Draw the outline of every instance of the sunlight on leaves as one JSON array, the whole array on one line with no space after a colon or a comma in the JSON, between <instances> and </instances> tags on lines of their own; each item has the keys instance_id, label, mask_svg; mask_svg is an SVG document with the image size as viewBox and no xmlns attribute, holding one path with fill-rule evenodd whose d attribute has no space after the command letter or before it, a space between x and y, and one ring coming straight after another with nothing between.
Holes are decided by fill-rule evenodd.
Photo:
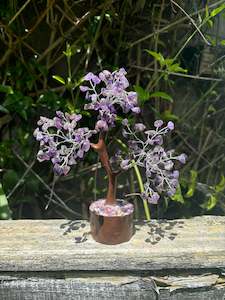
<instances>
[{"instance_id":1,"label":"sunlight on leaves","mask_svg":"<svg viewBox=\"0 0 225 300\"><path fill-rule=\"evenodd\" d=\"M5 194L3 190L2 184L0 182L0 219L2 220L11 219L11 212L9 208L7 199Z\"/></svg>"}]
</instances>

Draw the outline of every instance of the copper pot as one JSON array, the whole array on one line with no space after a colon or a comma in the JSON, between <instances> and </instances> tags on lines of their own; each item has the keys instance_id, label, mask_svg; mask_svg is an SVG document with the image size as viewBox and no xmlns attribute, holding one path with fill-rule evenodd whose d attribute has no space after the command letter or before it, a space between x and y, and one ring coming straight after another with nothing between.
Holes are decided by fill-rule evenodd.
<instances>
[{"instance_id":1,"label":"copper pot","mask_svg":"<svg viewBox=\"0 0 225 300\"><path fill-rule=\"evenodd\" d=\"M91 233L94 240L100 243L111 245L118 244L129 241L134 233L133 218L133 209L127 213L123 215L117 216L110 216L104 215L99 213L99 211L94 211L91 209L92 205L90 207L90 219ZM134 205L129 204L130 207Z\"/></svg>"}]
</instances>

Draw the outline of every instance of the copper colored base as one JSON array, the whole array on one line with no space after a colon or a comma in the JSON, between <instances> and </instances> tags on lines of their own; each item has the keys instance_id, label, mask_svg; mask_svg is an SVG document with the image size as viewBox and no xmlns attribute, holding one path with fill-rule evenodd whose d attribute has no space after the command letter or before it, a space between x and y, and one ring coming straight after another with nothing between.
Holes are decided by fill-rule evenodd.
<instances>
[{"instance_id":1,"label":"copper colored base","mask_svg":"<svg viewBox=\"0 0 225 300\"><path fill-rule=\"evenodd\" d=\"M133 213L123 216L119 216L111 217L98 215L93 212L90 211L90 217L91 233L94 240L100 243L111 245L118 244L129 241L132 236L134 231L133 224Z\"/></svg>"}]
</instances>

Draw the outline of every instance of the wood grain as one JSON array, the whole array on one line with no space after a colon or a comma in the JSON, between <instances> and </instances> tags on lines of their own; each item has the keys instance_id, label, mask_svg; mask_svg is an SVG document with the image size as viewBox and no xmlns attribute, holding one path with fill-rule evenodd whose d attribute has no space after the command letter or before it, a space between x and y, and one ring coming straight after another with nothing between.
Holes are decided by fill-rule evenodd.
<instances>
[{"instance_id":1,"label":"wood grain","mask_svg":"<svg viewBox=\"0 0 225 300\"><path fill-rule=\"evenodd\" d=\"M0 227L1 246L0 249L0 270L5 271L41 271L46 270L50 271L61 270L152 270L181 268L185 269L192 268L216 268L225 267L225 217L217 217L205 216L187 220L157 221L154 220L149 223L139 224L136 225L136 232L131 241L123 244L112 246L103 245L95 242L88 233L90 225L86 222L59 220L34 220L0 221Z\"/></svg>"},{"instance_id":2,"label":"wood grain","mask_svg":"<svg viewBox=\"0 0 225 300\"><path fill-rule=\"evenodd\" d=\"M172 269L221 268L225 268L225 217L204 216L186 220L160 221L152 220L150 223L136 224L136 232L131 241L123 244L113 246L103 245L95 242L88 233L89 231L89 223L81 221L53 220L34 220L0 221L0 235L1 239L0 254L0 271L30 271L85 270L149 270Z\"/></svg>"},{"instance_id":3,"label":"wood grain","mask_svg":"<svg viewBox=\"0 0 225 300\"><path fill-rule=\"evenodd\" d=\"M58 273L49 275L48 272L44 274L28 274L25 272L20 274L0 275L0 300L29 300L33 299L44 300L50 300L54 299L65 300L80 299L85 300L108 299L127 300L127 299L165 300L169 299L176 300L194 300L198 299L211 300L224 300L225 290L225 280L220 278L219 275L213 274L177 276L152 277L148 276L136 276L129 274L125 274L101 273L103 272L94 273L80 274L76 272L65 275Z\"/></svg>"},{"instance_id":4,"label":"wood grain","mask_svg":"<svg viewBox=\"0 0 225 300\"><path fill-rule=\"evenodd\" d=\"M225 300L225 217L206 216L183 220L175 220L171 221L163 220L136 224L136 233L129 242L114 246L109 246L96 243L90 236L88 222L83 221L53 220L34 220L0 221L0 300L7 300L78 300L115 299L124 300L128 299L165 300L198 300Z\"/></svg>"}]
</instances>

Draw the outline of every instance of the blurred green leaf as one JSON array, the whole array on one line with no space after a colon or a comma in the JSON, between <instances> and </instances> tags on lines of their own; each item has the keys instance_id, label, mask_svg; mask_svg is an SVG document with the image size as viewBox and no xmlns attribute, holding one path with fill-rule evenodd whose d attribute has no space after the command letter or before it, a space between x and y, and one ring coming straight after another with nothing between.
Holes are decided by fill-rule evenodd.
<instances>
[{"instance_id":1,"label":"blurred green leaf","mask_svg":"<svg viewBox=\"0 0 225 300\"><path fill-rule=\"evenodd\" d=\"M180 184L178 184L176 191L176 192L172 197L171 195L170 199L177 202L184 203L184 197L183 197Z\"/></svg>"},{"instance_id":2,"label":"blurred green leaf","mask_svg":"<svg viewBox=\"0 0 225 300\"><path fill-rule=\"evenodd\" d=\"M0 92L8 94L13 94L14 92L11 86L5 85L0 85Z\"/></svg>"},{"instance_id":3,"label":"blurred green leaf","mask_svg":"<svg viewBox=\"0 0 225 300\"><path fill-rule=\"evenodd\" d=\"M214 17L225 9L225 4L223 4L221 5L210 12L210 17Z\"/></svg>"},{"instance_id":4,"label":"blurred green leaf","mask_svg":"<svg viewBox=\"0 0 225 300\"><path fill-rule=\"evenodd\" d=\"M214 24L212 20L210 19L207 20L207 24L208 24L210 28L212 28Z\"/></svg>"},{"instance_id":5,"label":"blurred green leaf","mask_svg":"<svg viewBox=\"0 0 225 300\"><path fill-rule=\"evenodd\" d=\"M185 195L186 198L189 198L193 196L195 191L197 182L197 178L198 174L197 171L193 170L191 170L190 173L190 178L188 186L188 190L186 194Z\"/></svg>"},{"instance_id":6,"label":"blurred green leaf","mask_svg":"<svg viewBox=\"0 0 225 300\"><path fill-rule=\"evenodd\" d=\"M178 121L179 119L179 117L171 112L170 110L166 110L161 114L161 118L166 121L171 121L169 120L174 121Z\"/></svg>"},{"instance_id":7,"label":"blurred green leaf","mask_svg":"<svg viewBox=\"0 0 225 300\"><path fill-rule=\"evenodd\" d=\"M70 113L74 113L75 112L75 108L73 104L70 102L69 101L66 105L66 106Z\"/></svg>"},{"instance_id":8,"label":"blurred green leaf","mask_svg":"<svg viewBox=\"0 0 225 300\"><path fill-rule=\"evenodd\" d=\"M200 205L202 208L207 210L208 211L212 209L216 206L218 200L216 196L216 195L211 194L207 200L208 201L206 201L202 204Z\"/></svg>"},{"instance_id":9,"label":"blurred green leaf","mask_svg":"<svg viewBox=\"0 0 225 300\"><path fill-rule=\"evenodd\" d=\"M157 92L151 93L149 97L151 98L158 97L163 98L161 99L167 100L171 102L173 102L173 101L172 97L168 94L164 92L159 91Z\"/></svg>"},{"instance_id":10,"label":"blurred green leaf","mask_svg":"<svg viewBox=\"0 0 225 300\"><path fill-rule=\"evenodd\" d=\"M154 57L160 64L162 66L165 64L165 60L162 54L160 53L154 52L156 51L151 51L147 49L144 50L150 55Z\"/></svg>"},{"instance_id":11,"label":"blurred green leaf","mask_svg":"<svg viewBox=\"0 0 225 300\"><path fill-rule=\"evenodd\" d=\"M5 194L2 187L2 185L0 182L0 219L4 220L9 219L11 219L11 211L10 211L6 195Z\"/></svg>"},{"instance_id":12,"label":"blurred green leaf","mask_svg":"<svg viewBox=\"0 0 225 300\"><path fill-rule=\"evenodd\" d=\"M221 40L220 43L222 46L225 46L225 39L223 40Z\"/></svg>"},{"instance_id":13,"label":"blurred green leaf","mask_svg":"<svg viewBox=\"0 0 225 300\"><path fill-rule=\"evenodd\" d=\"M209 17L209 11L207 3L205 6L205 16L206 18Z\"/></svg>"},{"instance_id":14,"label":"blurred green leaf","mask_svg":"<svg viewBox=\"0 0 225 300\"><path fill-rule=\"evenodd\" d=\"M73 87L76 88L77 87L83 82L84 78L82 77L81 77L77 80L75 80L74 85Z\"/></svg>"},{"instance_id":15,"label":"blurred green leaf","mask_svg":"<svg viewBox=\"0 0 225 300\"><path fill-rule=\"evenodd\" d=\"M225 178L223 175L220 181L215 187L215 191L218 192L223 192L225 189Z\"/></svg>"},{"instance_id":16,"label":"blurred green leaf","mask_svg":"<svg viewBox=\"0 0 225 300\"><path fill-rule=\"evenodd\" d=\"M208 108L208 112L211 113L217 112L216 111L216 109L215 108L211 103Z\"/></svg>"},{"instance_id":17,"label":"blurred green leaf","mask_svg":"<svg viewBox=\"0 0 225 300\"><path fill-rule=\"evenodd\" d=\"M75 54L76 50L74 46L72 46L68 43L66 43L66 51L63 51L63 53L67 58L71 58L71 56L73 56Z\"/></svg>"},{"instance_id":18,"label":"blurred green leaf","mask_svg":"<svg viewBox=\"0 0 225 300\"><path fill-rule=\"evenodd\" d=\"M182 68L178 63L174 63L176 64L168 65L167 66L168 72L181 73L187 73L187 70Z\"/></svg>"},{"instance_id":19,"label":"blurred green leaf","mask_svg":"<svg viewBox=\"0 0 225 300\"><path fill-rule=\"evenodd\" d=\"M64 85L65 85L65 81L62 77L57 75L53 75L52 78L61 83Z\"/></svg>"},{"instance_id":20,"label":"blurred green leaf","mask_svg":"<svg viewBox=\"0 0 225 300\"><path fill-rule=\"evenodd\" d=\"M142 103L148 100L150 95L150 93L142 88L142 87L138 85L134 85L134 89L135 91L138 95L138 100Z\"/></svg>"},{"instance_id":21,"label":"blurred green leaf","mask_svg":"<svg viewBox=\"0 0 225 300\"><path fill-rule=\"evenodd\" d=\"M165 64L168 66L172 65L174 61L174 59L168 58L166 59L165 60Z\"/></svg>"}]
</instances>

